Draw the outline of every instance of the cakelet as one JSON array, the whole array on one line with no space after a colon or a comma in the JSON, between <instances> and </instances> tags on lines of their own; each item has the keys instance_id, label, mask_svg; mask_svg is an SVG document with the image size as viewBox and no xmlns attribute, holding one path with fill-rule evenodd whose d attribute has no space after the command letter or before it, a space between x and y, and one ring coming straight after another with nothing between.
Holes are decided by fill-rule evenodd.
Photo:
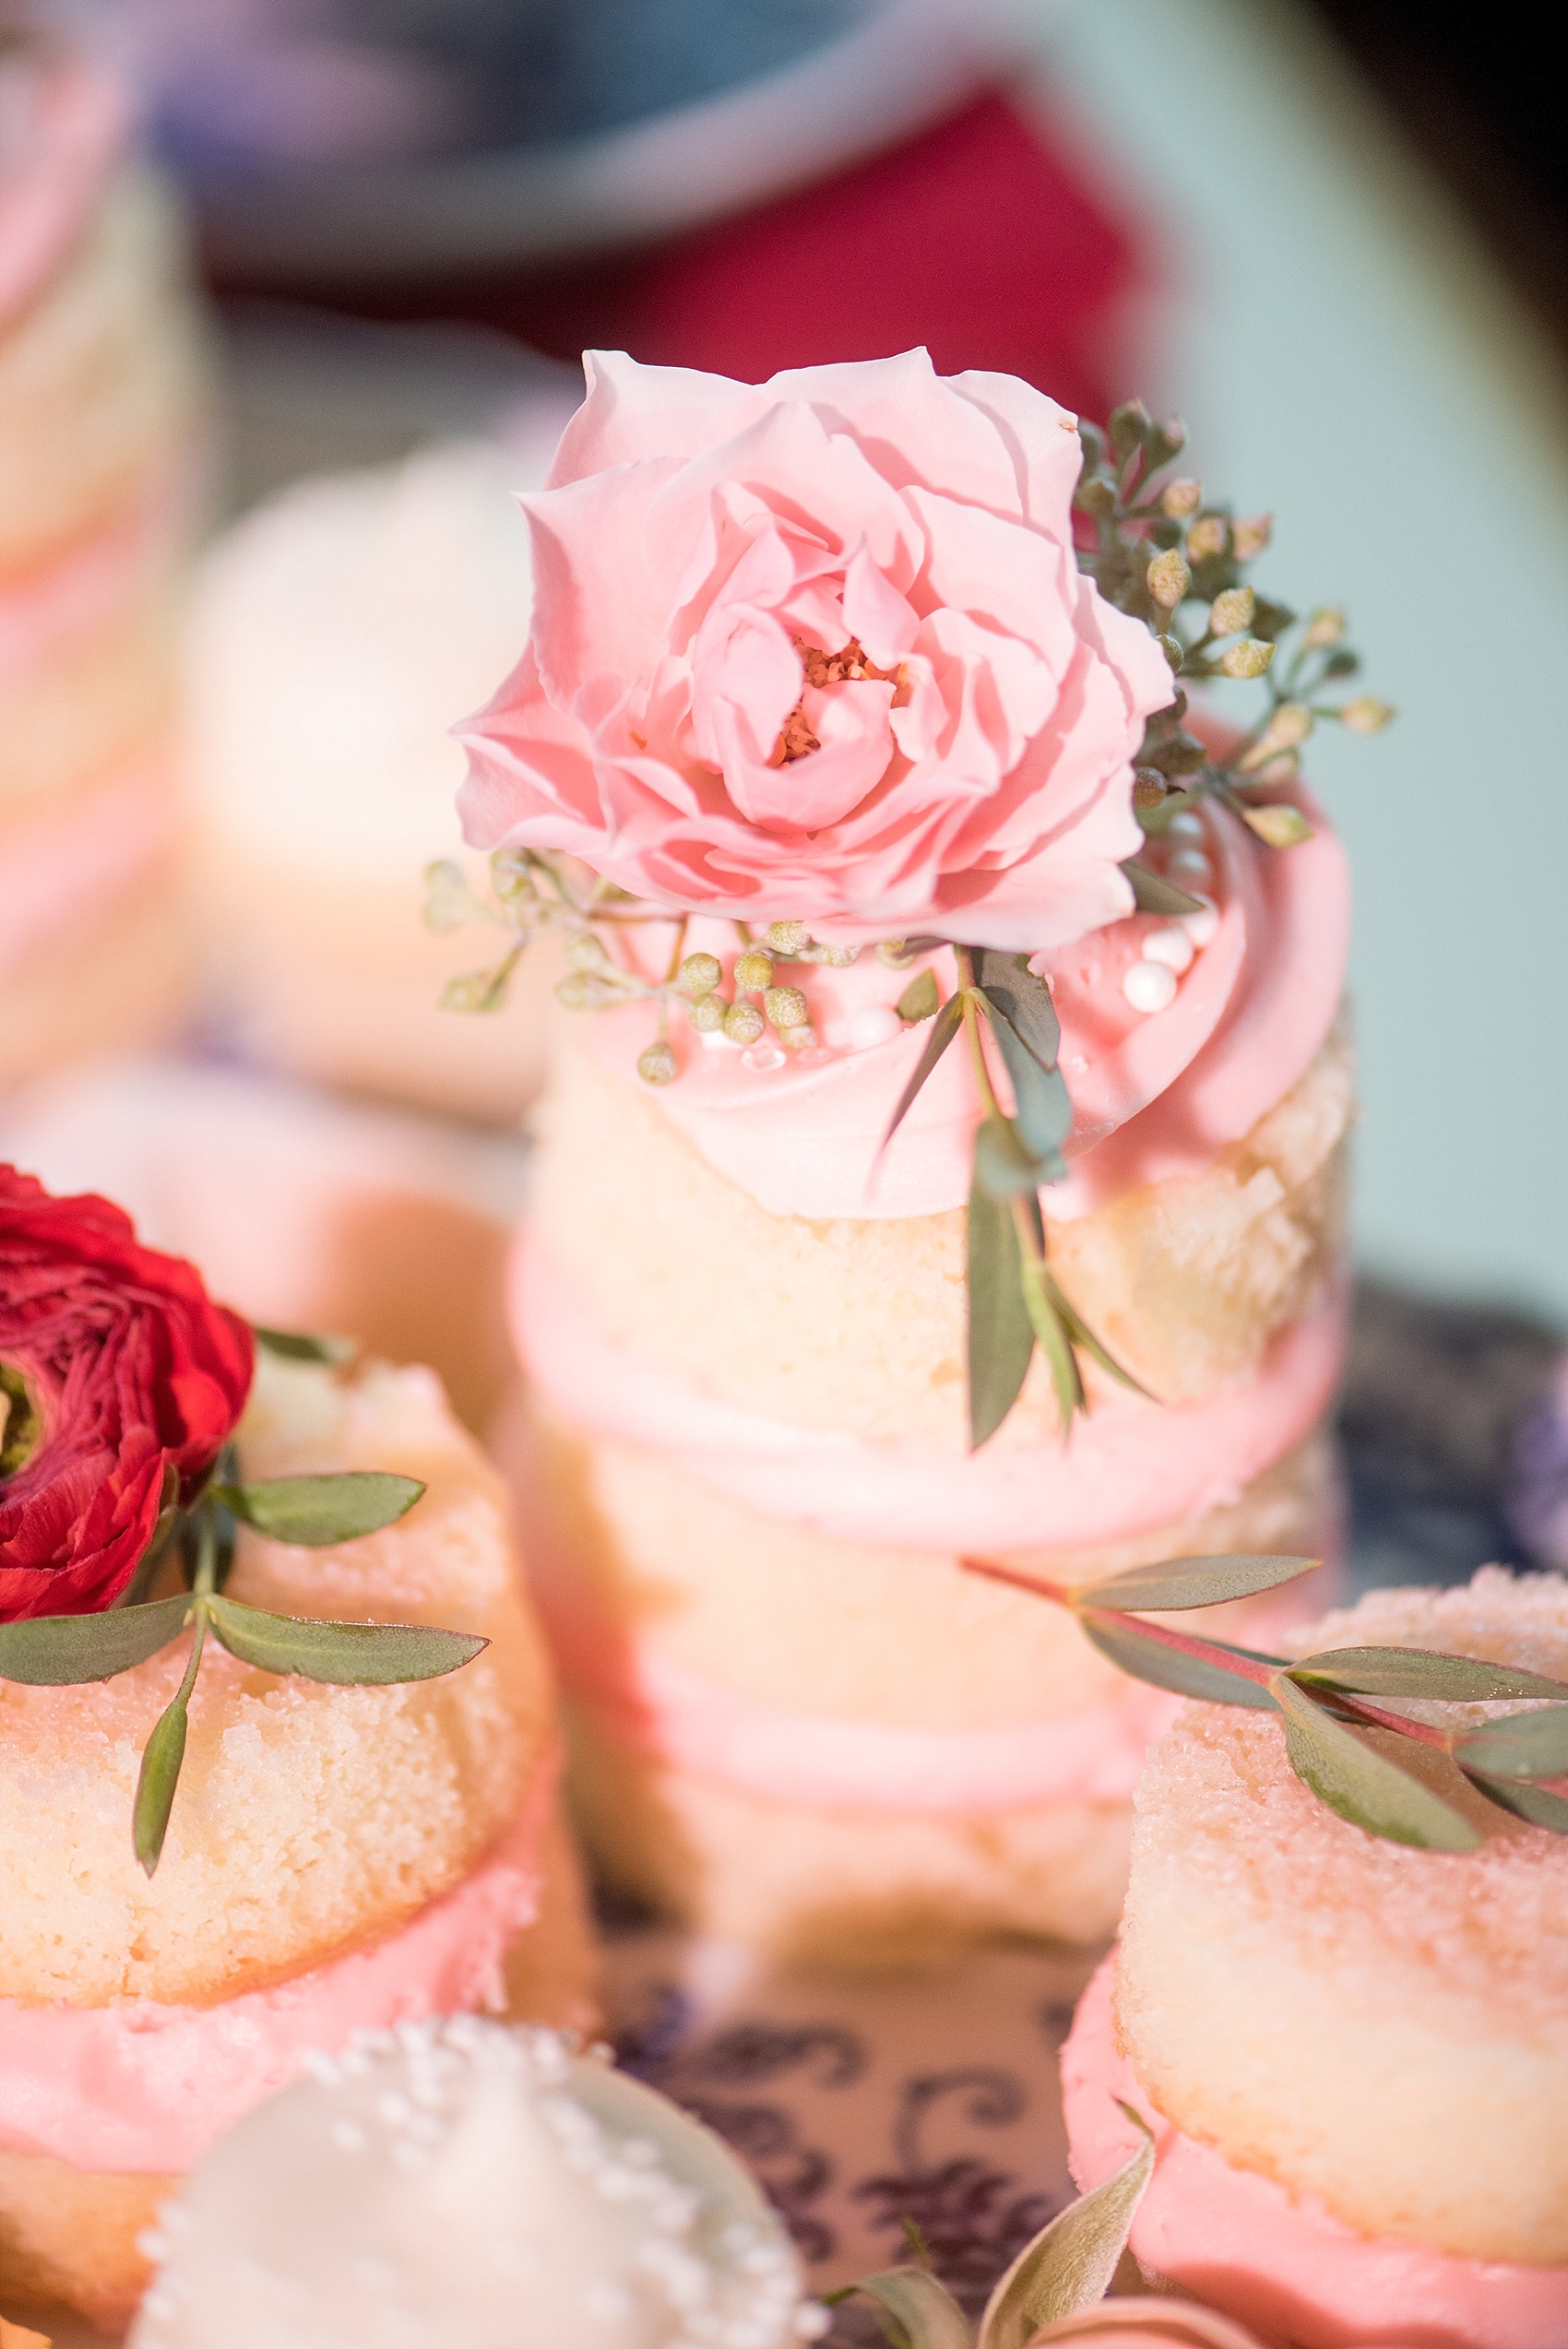
<instances>
[{"instance_id":1,"label":"cakelet","mask_svg":"<svg viewBox=\"0 0 1568 2349\"><path fill-rule=\"evenodd\" d=\"M342 1687L257 1671L223 1651L208 1654L191 1704L189 1747L157 1874L137 1864L128 1830L141 1746L181 1676L186 1642L110 1680L67 1687L0 1685L0 2286L18 2296L71 2303L102 2324L125 2320L148 2270L137 2237L170 2189L229 2123L301 2070L308 2049L341 2046L359 2030L479 2006L574 2025L592 2020L592 1963L573 1858L559 1823L551 1672L519 1594L503 1490L426 1371L367 1364L351 1374L263 1356L238 1440L246 1475L264 1477L372 1468L417 1476L428 1488L409 1521L337 1548L296 1548L242 1532L229 1592L283 1615L434 1624L487 1637L484 1653L448 1678L390 1687Z\"/></svg>"},{"instance_id":2,"label":"cakelet","mask_svg":"<svg viewBox=\"0 0 1568 2349\"><path fill-rule=\"evenodd\" d=\"M1063 2060L1073 2173L1087 2190L1120 2164L1135 2134L1114 2099L1133 2105L1156 2130L1156 2173L1133 2225L1132 2247L1144 2268L1263 2331L1313 2349L1419 2340L1450 2349L1554 2349L1568 2334L1568 1843L1475 1798L1470 1816L1485 1838L1474 1852L1431 1852L1377 1839L1326 1809L1288 1766L1278 1719L1256 1711L1190 1704L1155 1749L1137 1795L1130 1886L1119 1948L1085 1997ZM1519 1665L1558 1678L1568 1668L1568 1582L1484 1568L1465 1589L1380 1591L1298 1637L1313 1650L1348 1645L1419 1646ZM1486 1707L1443 1707L1445 1718L1481 1719Z\"/></svg>"},{"instance_id":3,"label":"cakelet","mask_svg":"<svg viewBox=\"0 0 1568 2349\"><path fill-rule=\"evenodd\" d=\"M346 2339L374 2349L507 2349L523 2338L564 2349L788 2349L826 2331L826 2313L804 2300L789 2237L723 2143L652 2091L546 2031L512 2032L469 2017L364 2036L240 2123L160 2213L150 2245L161 2263L130 2336L132 2349L269 2349L285 2337L299 2349L333 2349Z\"/></svg>"}]
</instances>

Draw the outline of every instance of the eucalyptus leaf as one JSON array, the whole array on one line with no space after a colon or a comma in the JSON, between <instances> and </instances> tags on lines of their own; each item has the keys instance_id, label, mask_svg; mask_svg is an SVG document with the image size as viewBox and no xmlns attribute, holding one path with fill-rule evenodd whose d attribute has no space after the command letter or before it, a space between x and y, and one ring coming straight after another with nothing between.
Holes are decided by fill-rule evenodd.
<instances>
[{"instance_id":1,"label":"eucalyptus leaf","mask_svg":"<svg viewBox=\"0 0 1568 2349\"><path fill-rule=\"evenodd\" d=\"M1002 1423L1024 1385L1035 1338L1023 1293L1019 1246L1010 1204L993 1198L982 1186L977 1166L967 1216L968 1358L970 1449L979 1450Z\"/></svg>"},{"instance_id":2,"label":"eucalyptus leaf","mask_svg":"<svg viewBox=\"0 0 1568 2349\"><path fill-rule=\"evenodd\" d=\"M243 1661L273 1673L293 1675L334 1685L390 1685L426 1680L457 1669L481 1652L489 1643L479 1636L419 1626L327 1621L271 1614L226 1597L216 1597L208 1604L212 1629L221 1644Z\"/></svg>"},{"instance_id":3,"label":"eucalyptus leaf","mask_svg":"<svg viewBox=\"0 0 1568 2349\"><path fill-rule=\"evenodd\" d=\"M29 1685L66 1686L104 1680L147 1661L180 1635L192 1607L187 1593L165 1600L81 1616L41 1617L0 1625L0 1679Z\"/></svg>"},{"instance_id":4,"label":"eucalyptus leaf","mask_svg":"<svg viewBox=\"0 0 1568 2349\"><path fill-rule=\"evenodd\" d=\"M427 928L438 933L446 933L474 922L496 920L495 912L475 896L462 870L454 860L442 859L430 863L424 868L425 897L422 916Z\"/></svg>"},{"instance_id":5,"label":"eucalyptus leaf","mask_svg":"<svg viewBox=\"0 0 1568 2349\"><path fill-rule=\"evenodd\" d=\"M933 1024L920 1060L897 1105L879 1145L878 1156L885 1151L921 1088L957 1033L962 1020L962 999L957 993L949 997L935 1014Z\"/></svg>"},{"instance_id":6,"label":"eucalyptus leaf","mask_svg":"<svg viewBox=\"0 0 1568 2349\"><path fill-rule=\"evenodd\" d=\"M1515 1667L1438 1652L1374 1646L1332 1650L1305 1657L1291 1667L1295 1677L1351 1693L1398 1698L1464 1701L1489 1701L1533 1697L1568 1699L1568 1685ZM1568 1772L1568 1739L1563 1740L1563 1770Z\"/></svg>"},{"instance_id":7,"label":"eucalyptus leaf","mask_svg":"<svg viewBox=\"0 0 1568 2349\"><path fill-rule=\"evenodd\" d=\"M155 1725L143 1753L133 1810L133 1841L136 1857L149 1878L155 1873L162 1850L185 1750L188 1724L188 1687L184 1685Z\"/></svg>"},{"instance_id":8,"label":"eucalyptus leaf","mask_svg":"<svg viewBox=\"0 0 1568 2349\"><path fill-rule=\"evenodd\" d=\"M1180 1610L1204 1608L1285 1585L1321 1564L1316 1559L1257 1554L1236 1554L1181 1558L1142 1565L1073 1591L1075 1604L1133 1610Z\"/></svg>"},{"instance_id":9,"label":"eucalyptus leaf","mask_svg":"<svg viewBox=\"0 0 1568 2349\"><path fill-rule=\"evenodd\" d=\"M268 1537L290 1544L312 1547L331 1546L367 1536L402 1518L422 1494L426 1487L416 1478L383 1472L354 1471L338 1474L308 1475L210 1487L208 1497Z\"/></svg>"},{"instance_id":10,"label":"eucalyptus leaf","mask_svg":"<svg viewBox=\"0 0 1568 2349\"><path fill-rule=\"evenodd\" d=\"M1053 2219L1021 2252L995 2286L980 2324L977 2349L1023 2349L1040 2327L1094 2306L1104 2296L1125 2249L1133 2221L1154 2168L1154 2141L1146 2124L1130 2105L1120 2107L1136 2125L1144 2141L1123 2167Z\"/></svg>"},{"instance_id":11,"label":"eucalyptus leaf","mask_svg":"<svg viewBox=\"0 0 1568 2349\"><path fill-rule=\"evenodd\" d=\"M1000 1007L982 992L980 998L1005 1064L1015 1095L1016 1123L1027 1147L1042 1167L1039 1180L1063 1180L1067 1170L1060 1154L1073 1125L1073 1105L1059 1067L1044 1067Z\"/></svg>"},{"instance_id":12,"label":"eucalyptus leaf","mask_svg":"<svg viewBox=\"0 0 1568 2349\"><path fill-rule=\"evenodd\" d=\"M1059 1311L1054 1284L1050 1280L1042 1257L1020 1250L1020 1272L1025 1303L1033 1333L1051 1370L1063 1436L1069 1432L1074 1416L1087 1407L1087 1398L1069 1333Z\"/></svg>"},{"instance_id":13,"label":"eucalyptus leaf","mask_svg":"<svg viewBox=\"0 0 1568 2349\"><path fill-rule=\"evenodd\" d=\"M1135 908L1138 912L1173 918L1200 911L1202 901L1182 889L1134 856L1123 860L1120 869L1132 885Z\"/></svg>"},{"instance_id":14,"label":"eucalyptus leaf","mask_svg":"<svg viewBox=\"0 0 1568 2349\"><path fill-rule=\"evenodd\" d=\"M1139 1381L1112 1357L1078 1313L1054 1279L1047 1273L1047 1286L1075 1350L1082 1349L1115 1381L1128 1390L1150 1401L1157 1400Z\"/></svg>"},{"instance_id":15,"label":"eucalyptus leaf","mask_svg":"<svg viewBox=\"0 0 1568 2349\"><path fill-rule=\"evenodd\" d=\"M1494 1719L1455 1741L1454 1753L1463 1766L1507 1779L1532 1779L1568 1776L1568 1704L1553 1704Z\"/></svg>"},{"instance_id":16,"label":"eucalyptus leaf","mask_svg":"<svg viewBox=\"0 0 1568 2349\"><path fill-rule=\"evenodd\" d=\"M1286 1673L1276 1679L1275 1693L1285 1720L1287 1754L1293 1769L1313 1793L1341 1818L1384 1839L1431 1850L1456 1853L1477 1849L1484 1839L1460 1812L1363 1734L1334 1718Z\"/></svg>"},{"instance_id":17,"label":"eucalyptus leaf","mask_svg":"<svg viewBox=\"0 0 1568 2349\"><path fill-rule=\"evenodd\" d=\"M337 1366L351 1361L358 1350L354 1341L346 1337L290 1333L255 1324L252 1332L257 1344L268 1352L280 1358Z\"/></svg>"},{"instance_id":18,"label":"eucalyptus leaf","mask_svg":"<svg viewBox=\"0 0 1568 2349\"><path fill-rule=\"evenodd\" d=\"M882 2321L881 2330L897 2349L972 2349L968 2322L956 2301L927 2269L912 2265L892 2269L861 2280L847 2292L832 2296L836 2301L861 2293L879 2303L879 2322L885 2311L889 2321Z\"/></svg>"},{"instance_id":19,"label":"eucalyptus leaf","mask_svg":"<svg viewBox=\"0 0 1568 2349\"><path fill-rule=\"evenodd\" d=\"M1047 982L1028 969L1027 955L989 948L973 949L971 960L976 986L1004 1017L1043 1068L1054 1068L1060 1049L1060 1024Z\"/></svg>"},{"instance_id":20,"label":"eucalyptus leaf","mask_svg":"<svg viewBox=\"0 0 1568 2349\"><path fill-rule=\"evenodd\" d=\"M1275 1711L1275 1701L1267 1688L1210 1658L1194 1656L1169 1646L1140 1628L1110 1620L1095 1608L1077 1611L1077 1621L1091 1643L1123 1671L1148 1683L1191 1698ZM1205 1645L1255 1661L1255 1657L1223 1642L1207 1641Z\"/></svg>"},{"instance_id":21,"label":"eucalyptus leaf","mask_svg":"<svg viewBox=\"0 0 1568 2349\"><path fill-rule=\"evenodd\" d=\"M1001 1116L989 1116L982 1121L974 1137L974 1180L993 1201L1035 1192L1045 1174L1044 1165L1029 1149L1015 1121Z\"/></svg>"},{"instance_id":22,"label":"eucalyptus leaf","mask_svg":"<svg viewBox=\"0 0 1568 2349\"><path fill-rule=\"evenodd\" d=\"M1489 1775L1472 1768L1465 1768L1464 1774L1477 1790L1496 1805L1525 1821L1561 1834L1568 1834L1568 1798L1530 1783Z\"/></svg>"},{"instance_id":23,"label":"eucalyptus leaf","mask_svg":"<svg viewBox=\"0 0 1568 2349\"><path fill-rule=\"evenodd\" d=\"M929 967L917 974L898 998L896 1008L899 1019L909 1024L917 1024L935 1015L940 1006L940 990L935 972Z\"/></svg>"}]
</instances>

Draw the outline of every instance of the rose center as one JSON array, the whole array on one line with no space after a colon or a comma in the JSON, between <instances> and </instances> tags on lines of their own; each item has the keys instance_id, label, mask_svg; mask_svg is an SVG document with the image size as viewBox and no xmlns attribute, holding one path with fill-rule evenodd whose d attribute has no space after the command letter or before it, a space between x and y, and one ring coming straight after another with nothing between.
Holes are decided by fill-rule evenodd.
<instances>
[{"instance_id":1,"label":"rose center","mask_svg":"<svg viewBox=\"0 0 1568 2349\"><path fill-rule=\"evenodd\" d=\"M34 1450L42 1431L42 1420L26 1379L15 1366L0 1360L0 1480L7 1477L25 1465Z\"/></svg>"},{"instance_id":2,"label":"rose center","mask_svg":"<svg viewBox=\"0 0 1568 2349\"><path fill-rule=\"evenodd\" d=\"M898 682L899 671L883 670L871 661L857 639L851 638L840 651L831 654L796 639L796 647L804 667L806 685L818 689L832 684L861 682ZM804 713L803 703L797 703L785 720L768 764L781 766L819 749L821 744Z\"/></svg>"}]
</instances>

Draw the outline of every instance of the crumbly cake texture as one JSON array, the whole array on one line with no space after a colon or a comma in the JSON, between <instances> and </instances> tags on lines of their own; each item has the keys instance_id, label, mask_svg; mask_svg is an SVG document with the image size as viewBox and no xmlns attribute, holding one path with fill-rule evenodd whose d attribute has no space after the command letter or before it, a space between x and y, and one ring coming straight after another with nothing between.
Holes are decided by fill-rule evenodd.
<instances>
[{"instance_id":1,"label":"crumbly cake texture","mask_svg":"<svg viewBox=\"0 0 1568 2349\"><path fill-rule=\"evenodd\" d=\"M538 1240L610 1338L716 1396L800 1427L965 1449L965 1215L816 1220L772 1215L707 1163L647 1088L633 1088L597 1060L586 1024L559 1024L553 1085L540 1113L540 1145L530 1216ZM1048 1225L1051 1263L1075 1303L1132 1371L1172 1403L1242 1387L1254 1375L1269 1338L1324 1292L1342 1248L1345 1144L1354 1109L1350 1043L1339 1027L1286 1097L1205 1173L1131 1191L1075 1222ZM1057 1410L1045 1362L1037 1358L1021 1399L992 1443L1004 1450L1060 1442Z\"/></svg>"},{"instance_id":2,"label":"crumbly cake texture","mask_svg":"<svg viewBox=\"0 0 1568 2349\"><path fill-rule=\"evenodd\" d=\"M786 2349L826 2330L825 2312L802 2301L798 2265L781 2224L726 2147L655 2093L543 2032L514 2033L462 2017L364 2038L247 2118L214 2151L159 2221L161 2267L132 2332L133 2349L270 2349L286 2335L294 2349L334 2349L346 2340L399 2342L419 2349L507 2349L519 2339L610 2349Z\"/></svg>"},{"instance_id":3,"label":"crumbly cake texture","mask_svg":"<svg viewBox=\"0 0 1568 2349\"><path fill-rule=\"evenodd\" d=\"M0 1999L94 2007L130 1998L202 2008L277 1984L393 1932L464 1879L515 1817L555 1743L550 1666L520 1595L504 1489L425 1371L370 1364L350 1378L264 1357L239 1439L247 1473L259 1477L369 1467L420 1477L429 1489L406 1521L339 1549L291 1549L243 1531L230 1587L235 1596L280 1613L432 1623L482 1633L493 1644L457 1675L405 1687L349 1689L267 1675L209 1650L191 1708L190 1741L160 1868L149 1880L135 1859L127 1828L142 1744L183 1671L185 1643L115 1679L77 1689L0 1685L0 1841L6 1891L0 1907ZM147 2272L135 2240L169 2181L81 2173L53 2160L0 2152L0 2288L65 2299L100 2319L124 2316ZM514 2011L577 2024L591 2019L592 1957L574 1857L556 1819L542 1835L540 1915L514 1948L505 1974Z\"/></svg>"},{"instance_id":4,"label":"crumbly cake texture","mask_svg":"<svg viewBox=\"0 0 1568 2349\"><path fill-rule=\"evenodd\" d=\"M748 1702L823 1719L944 1733L1080 1715L1092 1738L1098 1710L1123 1700L1129 1685L1061 1611L1000 1584L960 1574L954 1558L840 1542L747 1512L648 1453L582 1441L544 1427L522 1483L535 1564L569 1560L568 1599L605 1627L601 1654L646 1642L679 1667ZM668 1759L571 1691L571 1662L564 1665L574 1811L599 1873L612 1885L684 1920L806 1961L862 1957L876 1964L944 1960L964 1940L1008 1930L1089 1943L1112 1930L1126 1882L1127 1801L1060 1799L945 1815L770 1797ZM1049 1564L1078 1580L1171 1554L1241 1548L1316 1552L1338 1506L1336 1463L1322 1435L1299 1447L1225 1511ZM1248 1638L1255 1628L1245 1605L1213 1610L1217 1636Z\"/></svg>"},{"instance_id":5,"label":"crumbly cake texture","mask_svg":"<svg viewBox=\"0 0 1568 2349\"><path fill-rule=\"evenodd\" d=\"M1331 1814L1288 1768L1277 1723L1256 1712L1191 1704L1155 1749L1137 1797L1131 1883L1116 1975L1119 2033L1150 2096L1182 2132L1326 2209L1359 2233L1417 2243L1459 2258L1544 2268L1568 2264L1568 1845L1477 1800L1472 1814L1487 1840L1469 1855L1431 1854L1374 1838ZM1378 1591L1291 1643L1293 1654L1344 1644L1418 1645L1520 1664L1559 1678L1568 1674L1568 1581L1485 1569L1464 1589ZM1443 1715L1485 1718L1485 1707L1443 1707ZM1407 1767L1420 1751L1402 1743Z\"/></svg>"}]
</instances>

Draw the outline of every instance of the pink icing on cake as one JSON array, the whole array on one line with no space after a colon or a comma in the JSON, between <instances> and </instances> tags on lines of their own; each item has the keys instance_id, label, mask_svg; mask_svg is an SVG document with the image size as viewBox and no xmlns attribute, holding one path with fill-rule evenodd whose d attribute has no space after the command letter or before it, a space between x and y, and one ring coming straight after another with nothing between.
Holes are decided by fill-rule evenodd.
<instances>
[{"instance_id":1,"label":"pink icing on cake","mask_svg":"<svg viewBox=\"0 0 1568 2349\"><path fill-rule=\"evenodd\" d=\"M204 2009L136 2001L99 2008L0 2000L0 2149L60 2159L83 2171L166 2175L188 2170L227 2127L303 2070L310 2050L339 2051L359 2032L505 2003L500 1969L506 1949L535 1916L539 1894L537 1845L557 1772L553 1760L540 1774L520 1816L470 1874L398 1933L270 1987Z\"/></svg>"},{"instance_id":2,"label":"pink icing on cake","mask_svg":"<svg viewBox=\"0 0 1568 2349\"><path fill-rule=\"evenodd\" d=\"M172 469L97 529L22 573L0 580L0 678L28 670L57 648L112 618L135 593L146 592L160 565L175 552L190 525L196 500L196 485L189 464Z\"/></svg>"},{"instance_id":3,"label":"pink icing on cake","mask_svg":"<svg viewBox=\"0 0 1568 2349\"><path fill-rule=\"evenodd\" d=\"M148 756L6 830L0 856L0 971L17 965L63 933L87 926L100 911L125 893L167 853L176 837L179 815L166 753Z\"/></svg>"},{"instance_id":4,"label":"pink icing on cake","mask_svg":"<svg viewBox=\"0 0 1568 2349\"><path fill-rule=\"evenodd\" d=\"M1061 1063L1075 1107L1071 1179L1049 1191L1051 1216L1066 1221L1139 1184L1204 1169L1227 1145L1240 1140L1301 1075L1326 1038L1340 999L1349 926L1349 882L1343 848L1323 820L1311 840L1287 851L1260 852L1223 810L1209 814L1209 851L1216 867L1220 921L1164 1012L1143 1016L1130 1007L1121 983L1157 919L1135 915L1035 961L1050 976L1062 1027ZM979 1099L965 1051L949 1050L878 1164L876 1154L895 1105L927 1041L924 1025L858 1051L849 1039L855 1012L896 1002L910 979L865 955L845 971L806 965L787 974L805 990L823 1048L758 1070L730 1046L707 1047L677 1018L672 1030L683 1074L660 1097L660 1109L711 1164L775 1214L883 1218L949 1212L966 1204ZM590 1047L604 1064L635 1084L636 1057L655 1033L652 1006L637 1004L592 1015ZM686 948L732 955L737 939L729 923L693 921ZM648 970L668 956L671 931L649 931L642 952ZM945 948L929 958L946 994L956 981L953 955Z\"/></svg>"},{"instance_id":5,"label":"pink icing on cake","mask_svg":"<svg viewBox=\"0 0 1568 2349\"><path fill-rule=\"evenodd\" d=\"M657 1450L704 1483L753 1511L845 1539L920 1549L1014 1552L1039 1548L1047 1535L1053 1549L1086 1548L1224 1506L1312 1430L1331 1400L1342 1360L1346 1299L1337 1293L1277 1335L1252 1385L1196 1405L1163 1407L1117 1388L1099 1394L1065 1445L1010 1443L1006 1432L985 1450L962 1455L774 1422L710 1397L608 1341L525 1228L513 1249L508 1286L513 1335L535 1389L567 1424L588 1434Z\"/></svg>"},{"instance_id":6,"label":"pink icing on cake","mask_svg":"<svg viewBox=\"0 0 1568 2349\"><path fill-rule=\"evenodd\" d=\"M1299 2349L1370 2349L1384 2343L1422 2349L1560 2349L1568 2337L1568 2269L1535 2269L1454 2258L1415 2243L1358 2236L1318 2204L1294 2197L1267 2177L1233 2168L1215 2151L1182 2134L1158 2111L1116 2043L1112 1958L1100 1968L1084 1997L1063 2055L1062 2076L1073 2176L1086 2192L1100 2183L1136 2151L1139 2136L1113 2100L1121 2098L1140 2112L1155 2132L1155 2173L1134 2223L1131 2246L1145 2269Z\"/></svg>"},{"instance_id":7,"label":"pink icing on cake","mask_svg":"<svg viewBox=\"0 0 1568 2349\"><path fill-rule=\"evenodd\" d=\"M32 300L57 268L86 223L108 167L121 148L126 127L126 104L119 85L91 59L55 47L41 36L0 62L0 106L6 111L6 156L0 167L0 326Z\"/></svg>"}]
</instances>

